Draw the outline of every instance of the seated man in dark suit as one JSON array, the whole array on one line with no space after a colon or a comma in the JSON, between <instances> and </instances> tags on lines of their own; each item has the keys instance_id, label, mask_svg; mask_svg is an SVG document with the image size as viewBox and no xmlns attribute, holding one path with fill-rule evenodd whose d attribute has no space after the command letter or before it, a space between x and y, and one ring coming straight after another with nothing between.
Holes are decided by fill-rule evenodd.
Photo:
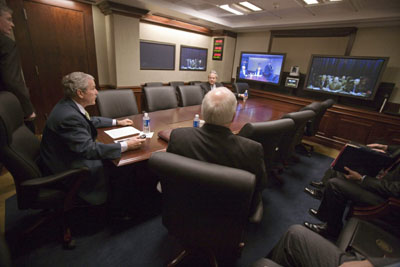
<instances>
[{"instance_id":1,"label":"seated man in dark suit","mask_svg":"<svg viewBox=\"0 0 400 267\"><path fill-rule=\"evenodd\" d=\"M318 186L325 184L325 188L322 194L322 200L318 210L310 209L310 214L325 222L321 224L316 224L305 222L305 226L316 232L326 236L336 236L340 231L342 227L342 219L347 203L351 202L356 205L365 206L377 205L384 202L390 197L400 198L400 146L390 146L378 144L370 144L369 146L380 151L392 153L395 155L394 163L376 177L363 176L357 172L347 168L348 174L344 174L331 170L327 171L321 183L315 182L311 183ZM315 196L318 191L307 189L308 193ZM369 165L374 163L365 163Z\"/></svg>"},{"instance_id":2,"label":"seated man in dark suit","mask_svg":"<svg viewBox=\"0 0 400 267\"><path fill-rule=\"evenodd\" d=\"M292 225L272 250L267 257L274 261L276 263L283 266L293 266L316 267L324 266L341 267L362 267L385 266L394 263L400 263L400 258L367 258L362 255L344 251L328 240L300 225Z\"/></svg>"},{"instance_id":3,"label":"seated man in dark suit","mask_svg":"<svg viewBox=\"0 0 400 267\"><path fill-rule=\"evenodd\" d=\"M223 86L221 83L217 82L218 76L216 71L215 70L211 70L208 76L208 82L204 83L203 83L200 85L203 90L203 93L204 95L210 91L217 88L217 87L221 87Z\"/></svg>"},{"instance_id":4,"label":"seated man in dark suit","mask_svg":"<svg viewBox=\"0 0 400 267\"><path fill-rule=\"evenodd\" d=\"M225 87L221 87L209 92L204 98L202 104L202 116L205 121L204 127L196 128L191 127L174 129L171 134L167 150L169 152L195 159L212 163L245 170L255 174L257 182L251 208L251 216L250 221L257 222L261 220L263 211L261 194L267 183L267 177L265 169L263 149L261 144L249 139L238 136L232 133L229 127L235 116L236 111L237 101L233 93Z\"/></svg>"},{"instance_id":5,"label":"seated man in dark suit","mask_svg":"<svg viewBox=\"0 0 400 267\"><path fill-rule=\"evenodd\" d=\"M90 75L80 72L74 72L65 76L62 81L65 97L57 103L48 117L42 138L40 155L42 164L45 170L50 173L56 173L73 168L77 168L85 166L89 168L91 173L90 177L84 180L79 195L83 200L94 205L99 205L105 203L107 196L107 177L104 172L102 160L119 158L122 152L140 148L144 140L137 137L133 137L122 143L104 144L96 142L97 132L96 128L101 127L109 127L115 125L125 126L134 124L130 119L118 120L101 117L90 117L84 107L95 104L96 97L98 93L95 86L94 78Z\"/></svg>"}]
</instances>

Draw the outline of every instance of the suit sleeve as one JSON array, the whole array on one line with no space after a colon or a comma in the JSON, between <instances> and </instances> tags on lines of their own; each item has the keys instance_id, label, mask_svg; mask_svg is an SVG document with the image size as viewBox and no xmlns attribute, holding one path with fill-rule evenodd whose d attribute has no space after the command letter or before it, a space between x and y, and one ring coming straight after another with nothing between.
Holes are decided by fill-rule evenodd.
<instances>
[{"instance_id":1,"label":"suit sleeve","mask_svg":"<svg viewBox=\"0 0 400 267\"><path fill-rule=\"evenodd\" d=\"M93 116L92 118L91 116L91 121L95 128L107 127L111 127L112 125L112 120L114 120L110 118L100 117Z\"/></svg>"},{"instance_id":2,"label":"suit sleeve","mask_svg":"<svg viewBox=\"0 0 400 267\"><path fill-rule=\"evenodd\" d=\"M1 36L1 45L0 52L1 50L0 61L0 71L2 86L7 91L11 92L16 95L21 105L24 112L24 117L27 117L33 113L33 107L30 100L29 92L22 77L21 69L19 59L19 57L16 45L12 40L7 37Z\"/></svg>"},{"instance_id":3,"label":"suit sleeve","mask_svg":"<svg viewBox=\"0 0 400 267\"><path fill-rule=\"evenodd\" d=\"M60 124L57 131L61 138L69 148L72 151L78 154L84 158L89 160L106 159L113 159L121 157L121 146L119 143L109 144L104 144L93 140L90 133L87 129L87 125L85 123L84 119L77 116L72 116L67 119L63 120Z\"/></svg>"}]
</instances>

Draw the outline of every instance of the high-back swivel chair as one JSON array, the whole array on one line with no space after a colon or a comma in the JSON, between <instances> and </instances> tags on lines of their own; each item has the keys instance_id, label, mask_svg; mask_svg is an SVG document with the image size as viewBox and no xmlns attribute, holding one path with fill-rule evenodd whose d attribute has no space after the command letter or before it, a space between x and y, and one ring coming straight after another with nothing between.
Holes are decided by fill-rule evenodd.
<instances>
[{"instance_id":1,"label":"high-back swivel chair","mask_svg":"<svg viewBox=\"0 0 400 267\"><path fill-rule=\"evenodd\" d=\"M153 153L149 161L149 167L159 175L161 180L163 199L162 221L169 233L177 238L182 244L185 250L171 263L177 264L183 257L192 252L199 251L207 252L208 259L213 266L217 266L217 261L231 262L236 258L242 245L244 232L250 210L250 206L255 186L255 175L246 171L200 161L167 152Z\"/></svg>"},{"instance_id":2,"label":"high-back swivel chair","mask_svg":"<svg viewBox=\"0 0 400 267\"><path fill-rule=\"evenodd\" d=\"M98 92L97 98L97 102L99 110L101 116L111 118L117 118L129 116L138 114L138 110L136 100L133 91L129 89L125 89L121 90L117 89L115 90L102 90Z\"/></svg>"},{"instance_id":3,"label":"high-back swivel chair","mask_svg":"<svg viewBox=\"0 0 400 267\"><path fill-rule=\"evenodd\" d=\"M279 145L286 134L294 130L295 124L293 120L289 118L276 120L264 122L248 123L243 126L238 135L251 139L258 142L262 144L264 152L264 157L266 169L269 176L274 177L277 181L281 183L283 182L281 178L278 174L275 167L279 161L280 149Z\"/></svg>"},{"instance_id":4,"label":"high-back swivel chair","mask_svg":"<svg viewBox=\"0 0 400 267\"><path fill-rule=\"evenodd\" d=\"M176 95L175 89L171 86L162 86L160 87L144 87L144 92L147 105L146 106L146 111L149 112L174 108L178 107L178 101Z\"/></svg>"},{"instance_id":5,"label":"high-back swivel chair","mask_svg":"<svg viewBox=\"0 0 400 267\"><path fill-rule=\"evenodd\" d=\"M282 118L289 118L293 120L295 124L294 129L290 132L286 133L279 146L280 150L281 159L286 165L289 159L293 158L296 145L300 143L304 135L304 132L307 122L315 117L315 112L311 110L305 110L303 111L293 112L285 114Z\"/></svg>"},{"instance_id":6,"label":"high-back swivel chair","mask_svg":"<svg viewBox=\"0 0 400 267\"><path fill-rule=\"evenodd\" d=\"M16 189L17 200L19 209L49 209L55 211L51 215L41 220L33 225L24 232L28 233L31 232L43 222L51 218L62 218L64 234L63 240L65 248L70 248L74 246L68 226L66 225L65 212L74 207L74 200L81 183L89 174L88 168L72 169L56 174L47 176L43 176L38 164L39 160L40 142L36 136L25 126L22 108L16 96L9 92L0 92L0 159L13 177ZM64 188L67 183L69 188Z\"/></svg>"},{"instance_id":7,"label":"high-back swivel chair","mask_svg":"<svg viewBox=\"0 0 400 267\"><path fill-rule=\"evenodd\" d=\"M180 101L180 106L186 107L185 106L199 105L202 103L203 97L203 91L200 85L180 85L182 86L178 86L178 93Z\"/></svg>"}]
</instances>

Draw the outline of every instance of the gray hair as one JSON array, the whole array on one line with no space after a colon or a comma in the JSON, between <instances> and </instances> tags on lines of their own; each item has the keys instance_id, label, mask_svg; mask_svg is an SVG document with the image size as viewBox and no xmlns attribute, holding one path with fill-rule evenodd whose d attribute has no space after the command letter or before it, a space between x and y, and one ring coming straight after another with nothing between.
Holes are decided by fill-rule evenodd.
<instances>
[{"instance_id":1,"label":"gray hair","mask_svg":"<svg viewBox=\"0 0 400 267\"><path fill-rule=\"evenodd\" d=\"M212 73L213 74L217 77L215 78L218 78L218 75L216 71L215 70L211 70L209 74L208 75L209 77Z\"/></svg>"},{"instance_id":2,"label":"gray hair","mask_svg":"<svg viewBox=\"0 0 400 267\"><path fill-rule=\"evenodd\" d=\"M8 13L13 14L13 13L12 9L8 7L5 3L0 2L0 15L1 17L4 13Z\"/></svg>"},{"instance_id":3,"label":"gray hair","mask_svg":"<svg viewBox=\"0 0 400 267\"><path fill-rule=\"evenodd\" d=\"M212 90L206 94L202 102L201 112L204 119L206 123L222 126L226 125L232 122L235 112L236 114L237 101L235 96L230 90L225 87L219 87L213 90Z\"/></svg>"},{"instance_id":4,"label":"gray hair","mask_svg":"<svg viewBox=\"0 0 400 267\"><path fill-rule=\"evenodd\" d=\"M86 91L89 84L90 79L94 80L94 77L88 74L81 72L73 72L69 74L64 76L62 80L62 84L64 88L64 95L67 97L71 98L77 95L77 92L79 89L84 92Z\"/></svg>"}]
</instances>

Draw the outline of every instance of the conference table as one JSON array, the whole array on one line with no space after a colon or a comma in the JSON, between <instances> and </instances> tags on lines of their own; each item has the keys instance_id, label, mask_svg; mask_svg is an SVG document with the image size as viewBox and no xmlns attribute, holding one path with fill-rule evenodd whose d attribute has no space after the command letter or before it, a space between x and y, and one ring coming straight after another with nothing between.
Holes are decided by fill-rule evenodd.
<instances>
[{"instance_id":1,"label":"conference table","mask_svg":"<svg viewBox=\"0 0 400 267\"><path fill-rule=\"evenodd\" d=\"M201 120L201 105L181 107L172 109L162 110L149 113L150 121L150 131L154 133L152 138L147 138L141 148L137 150L129 151L122 153L121 158L112 161L114 165L118 167L142 161L149 159L153 152L161 151L165 151L167 147L167 142L158 137L158 132L164 130L173 129L181 127L192 127L195 114L199 114ZM286 113L292 111L278 105L274 104L274 102L264 98L250 98L246 101L238 100L236 115L230 127L231 131L236 134L247 122L262 122L279 119ZM98 141L106 144L115 142L105 131L116 128L116 127L98 128ZM134 116L124 117L132 120L135 128L141 131L143 122L142 123L143 114L132 115ZM128 138L126 136L122 138Z\"/></svg>"}]
</instances>

